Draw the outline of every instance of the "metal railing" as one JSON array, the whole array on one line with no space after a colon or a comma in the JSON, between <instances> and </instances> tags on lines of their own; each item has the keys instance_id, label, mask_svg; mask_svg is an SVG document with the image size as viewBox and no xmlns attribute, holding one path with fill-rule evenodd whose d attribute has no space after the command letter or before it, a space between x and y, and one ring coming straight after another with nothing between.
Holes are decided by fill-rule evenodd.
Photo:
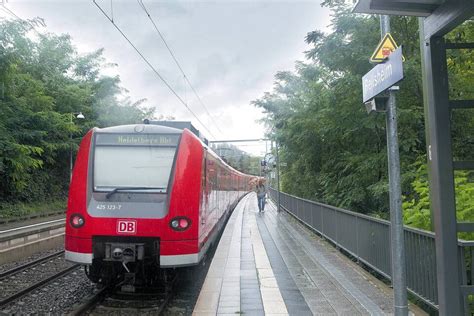
<instances>
[{"instance_id":1,"label":"metal railing","mask_svg":"<svg viewBox=\"0 0 474 316\"><path fill-rule=\"evenodd\" d=\"M311 229L315 231L326 239L387 279L391 279L390 223L390 222L332 206L304 199L288 194L280 192L280 207L295 217ZM405 227L405 241L407 281L408 291L434 309L438 309L435 246L435 235L431 232ZM474 256L474 242L459 240L458 246L460 258L464 258L461 269L461 279L464 286L474 284L473 262ZM270 187L270 195L273 201L277 201L277 191ZM465 311L469 311L468 300L466 296L465 303Z\"/></svg>"}]
</instances>

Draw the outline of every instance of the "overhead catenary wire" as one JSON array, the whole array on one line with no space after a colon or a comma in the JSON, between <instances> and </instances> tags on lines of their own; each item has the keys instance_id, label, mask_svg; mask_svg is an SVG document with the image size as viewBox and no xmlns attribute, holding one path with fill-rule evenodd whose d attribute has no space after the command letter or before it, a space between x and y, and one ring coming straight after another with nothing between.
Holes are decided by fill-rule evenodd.
<instances>
[{"instance_id":1,"label":"overhead catenary wire","mask_svg":"<svg viewBox=\"0 0 474 316\"><path fill-rule=\"evenodd\" d=\"M188 84L201 105L202 106L219 132L222 133L220 129L215 120L208 110L206 105L204 103L191 83L188 77L181 66L174 53L168 44L166 40L161 32L157 26L151 15L142 0L136 0L145 13L153 25L160 38L164 44L183 76L185 80Z\"/></svg>"},{"instance_id":2,"label":"overhead catenary wire","mask_svg":"<svg viewBox=\"0 0 474 316\"><path fill-rule=\"evenodd\" d=\"M119 26L115 23L95 0L93 2L102 13L106 17L125 39L139 55L143 60L152 70L157 76L166 86L172 93L186 108L194 117L207 132L214 138L216 138L210 130L203 123L198 117L189 107L186 103L166 80L148 60L142 53L131 41L125 34Z\"/></svg>"},{"instance_id":3,"label":"overhead catenary wire","mask_svg":"<svg viewBox=\"0 0 474 316\"><path fill-rule=\"evenodd\" d=\"M0 8L2 8L6 11L5 12L13 16L14 18L19 20L29 25L34 32L39 36L43 36L35 27L32 23L27 20L23 19L17 15L11 10L7 7L6 7L4 2L2 1L0 4Z\"/></svg>"}]
</instances>

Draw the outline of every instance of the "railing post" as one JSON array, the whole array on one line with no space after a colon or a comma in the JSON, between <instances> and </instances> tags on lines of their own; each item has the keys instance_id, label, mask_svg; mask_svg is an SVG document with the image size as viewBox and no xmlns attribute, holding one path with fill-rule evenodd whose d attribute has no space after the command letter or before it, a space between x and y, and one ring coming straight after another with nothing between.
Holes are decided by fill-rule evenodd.
<instances>
[{"instance_id":1,"label":"railing post","mask_svg":"<svg viewBox=\"0 0 474 316\"><path fill-rule=\"evenodd\" d=\"M359 217L357 216L355 216L356 220L356 253L357 263L360 264L359 244Z\"/></svg>"},{"instance_id":2,"label":"railing post","mask_svg":"<svg viewBox=\"0 0 474 316\"><path fill-rule=\"evenodd\" d=\"M321 211L321 234L323 237L324 238L325 238L324 227L324 208L321 206L320 205Z\"/></svg>"},{"instance_id":3,"label":"railing post","mask_svg":"<svg viewBox=\"0 0 474 316\"><path fill-rule=\"evenodd\" d=\"M339 222L336 217L337 217L336 212L336 210L334 210L335 227L335 234L336 250L337 248L339 251L340 246L339 248L338 232L338 222Z\"/></svg>"},{"instance_id":4,"label":"railing post","mask_svg":"<svg viewBox=\"0 0 474 316\"><path fill-rule=\"evenodd\" d=\"M470 252L470 271L471 279L470 281L471 285L474 285L474 252L474 247L470 246L469 248Z\"/></svg>"},{"instance_id":5,"label":"railing post","mask_svg":"<svg viewBox=\"0 0 474 316\"><path fill-rule=\"evenodd\" d=\"M467 285L467 276L466 272L467 268L466 266L465 257L464 246L463 245L459 246L458 245L459 252L458 250L459 257L460 269L459 273L460 273L461 286L463 286ZM466 314L470 315L469 311L468 296L469 295L466 295L461 291L464 314Z\"/></svg>"}]
</instances>

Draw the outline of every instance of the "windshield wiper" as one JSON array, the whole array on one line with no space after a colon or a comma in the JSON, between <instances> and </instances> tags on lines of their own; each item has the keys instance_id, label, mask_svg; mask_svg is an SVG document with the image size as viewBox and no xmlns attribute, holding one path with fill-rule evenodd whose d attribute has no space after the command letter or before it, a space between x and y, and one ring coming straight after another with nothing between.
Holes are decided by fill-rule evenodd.
<instances>
[{"instance_id":1,"label":"windshield wiper","mask_svg":"<svg viewBox=\"0 0 474 316\"><path fill-rule=\"evenodd\" d=\"M114 194L120 191L126 190L126 191L145 190L164 190L167 188L163 187L119 187L115 188L106 194L106 198L108 199Z\"/></svg>"}]
</instances>

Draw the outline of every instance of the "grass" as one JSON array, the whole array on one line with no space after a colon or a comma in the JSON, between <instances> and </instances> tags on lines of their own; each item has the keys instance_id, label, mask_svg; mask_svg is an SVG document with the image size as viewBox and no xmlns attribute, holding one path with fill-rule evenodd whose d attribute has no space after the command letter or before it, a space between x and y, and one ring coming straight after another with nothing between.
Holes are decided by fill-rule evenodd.
<instances>
[{"instance_id":1,"label":"grass","mask_svg":"<svg viewBox=\"0 0 474 316\"><path fill-rule=\"evenodd\" d=\"M14 218L29 217L37 215L43 215L53 213L58 213L66 210L66 202L65 198L60 200L48 201L36 203L10 203L0 202L0 219L4 220Z\"/></svg>"}]
</instances>

